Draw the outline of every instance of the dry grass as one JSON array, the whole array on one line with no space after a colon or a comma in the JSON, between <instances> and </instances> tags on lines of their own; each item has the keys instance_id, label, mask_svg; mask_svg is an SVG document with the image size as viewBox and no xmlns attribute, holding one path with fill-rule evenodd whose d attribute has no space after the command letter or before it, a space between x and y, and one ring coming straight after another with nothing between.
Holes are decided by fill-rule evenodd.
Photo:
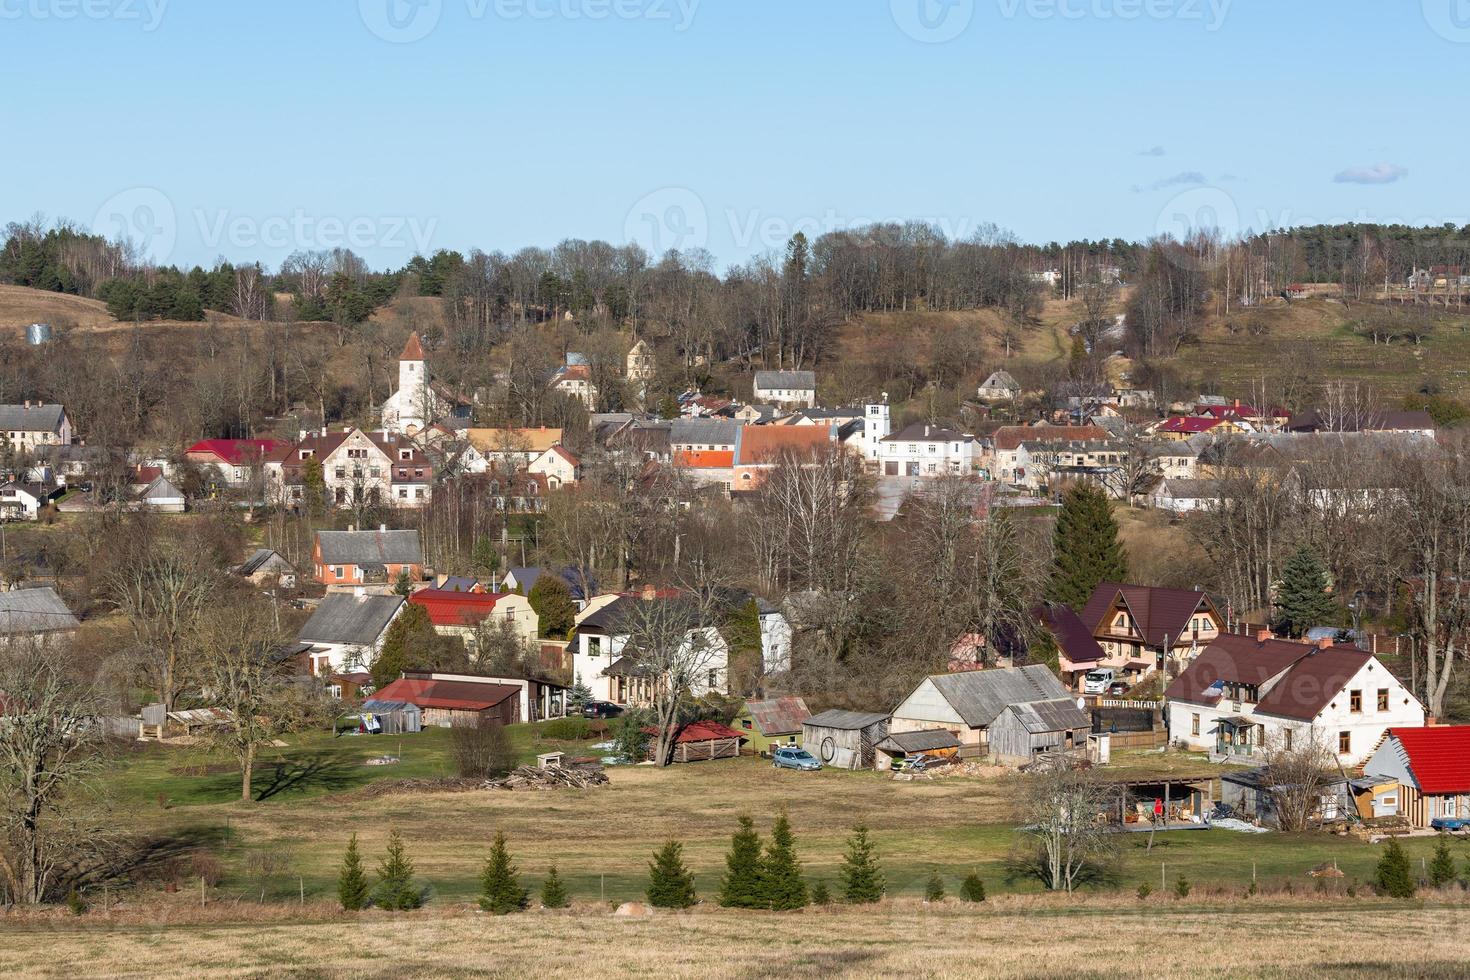
<instances>
[{"instance_id":1,"label":"dry grass","mask_svg":"<svg viewBox=\"0 0 1470 980\"><path fill-rule=\"evenodd\" d=\"M10 927L12 941L0 946L0 968L23 975L240 976L493 976L632 975L675 977L830 977L834 976L1043 977L1189 976L1194 977L1456 977L1464 975L1463 909L1420 909L1363 902L1360 907L1292 905L1269 908L1241 903L1222 909L1159 903L1135 910L1016 900L973 906L895 901L872 907L809 910L798 916L705 911L617 919L601 907L500 919L470 913L387 915L313 922L171 927L57 919Z\"/></svg>"}]
</instances>

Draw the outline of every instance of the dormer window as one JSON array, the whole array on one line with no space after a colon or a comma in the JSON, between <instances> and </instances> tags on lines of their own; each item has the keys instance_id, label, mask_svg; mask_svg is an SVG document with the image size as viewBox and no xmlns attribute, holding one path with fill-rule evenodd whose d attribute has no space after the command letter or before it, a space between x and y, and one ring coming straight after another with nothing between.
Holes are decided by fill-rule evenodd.
<instances>
[{"instance_id":1,"label":"dormer window","mask_svg":"<svg viewBox=\"0 0 1470 980\"><path fill-rule=\"evenodd\" d=\"M411 461L412 457L412 450L400 450L400 460L406 462Z\"/></svg>"}]
</instances>

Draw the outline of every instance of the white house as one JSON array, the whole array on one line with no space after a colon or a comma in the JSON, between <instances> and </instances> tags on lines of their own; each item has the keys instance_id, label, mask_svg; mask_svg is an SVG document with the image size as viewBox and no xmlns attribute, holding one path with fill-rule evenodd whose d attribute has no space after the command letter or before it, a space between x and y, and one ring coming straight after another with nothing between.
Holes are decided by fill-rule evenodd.
<instances>
[{"instance_id":1,"label":"white house","mask_svg":"<svg viewBox=\"0 0 1470 980\"><path fill-rule=\"evenodd\" d=\"M1334 646L1331 640L1308 644L1273 639L1266 632L1253 637L1219 635L1165 691L1170 742L1210 753L1212 758L1239 761L1259 756L1272 747L1295 749L1315 742L1328 748L1345 767L1357 766L1372 754L1390 728L1423 726L1426 714L1422 705L1373 655L1357 648Z\"/></svg>"},{"instance_id":2,"label":"white house","mask_svg":"<svg viewBox=\"0 0 1470 980\"><path fill-rule=\"evenodd\" d=\"M881 473L886 476L931 477L945 474L968 475L974 471L978 455L974 437L951 430L922 423L915 423L900 431L879 440L879 459Z\"/></svg>"},{"instance_id":3,"label":"white house","mask_svg":"<svg viewBox=\"0 0 1470 980\"><path fill-rule=\"evenodd\" d=\"M65 487L12 481L0 486L0 520L37 520L40 511L64 491Z\"/></svg>"},{"instance_id":4,"label":"white house","mask_svg":"<svg viewBox=\"0 0 1470 980\"><path fill-rule=\"evenodd\" d=\"M1002 369L994 372L981 384L978 390L978 396L981 401L991 403L1014 401L1020 397L1023 389L1010 373Z\"/></svg>"},{"instance_id":5,"label":"white house","mask_svg":"<svg viewBox=\"0 0 1470 980\"><path fill-rule=\"evenodd\" d=\"M642 671L636 657L623 655L630 641L628 604L642 602L674 602L678 599L620 596L579 616L573 653L573 677L591 689L594 699L625 705L644 703L647 699L647 688L661 681ZM727 695L729 691L729 652L727 643L715 627L699 625L691 619L680 657L697 664L697 673L689 687L695 698L711 693Z\"/></svg>"},{"instance_id":6,"label":"white house","mask_svg":"<svg viewBox=\"0 0 1470 980\"><path fill-rule=\"evenodd\" d=\"M298 642L311 645L307 656L313 675L324 676L369 667L380 653L389 627L405 607L405 599L397 595L374 595L340 592L326 595L298 635Z\"/></svg>"},{"instance_id":7,"label":"white house","mask_svg":"<svg viewBox=\"0 0 1470 980\"><path fill-rule=\"evenodd\" d=\"M39 447L71 445L73 437L72 426L62 405L27 401L22 404L0 405L0 438L12 451L29 452Z\"/></svg>"},{"instance_id":8,"label":"white house","mask_svg":"<svg viewBox=\"0 0 1470 980\"><path fill-rule=\"evenodd\" d=\"M547 449L535 458L528 467L529 472L546 476L549 488L553 489L574 484L580 479L581 463L579 458L561 445L557 444Z\"/></svg>"},{"instance_id":9,"label":"white house","mask_svg":"<svg viewBox=\"0 0 1470 980\"><path fill-rule=\"evenodd\" d=\"M816 377L814 371L758 371L755 376L753 390L754 402L780 405L786 407L816 407Z\"/></svg>"},{"instance_id":10,"label":"white house","mask_svg":"<svg viewBox=\"0 0 1470 980\"><path fill-rule=\"evenodd\" d=\"M1206 510L1219 501L1221 492L1219 483L1213 480L1165 479L1149 494L1149 502L1151 507L1176 513L1187 513Z\"/></svg>"}]
</instances>

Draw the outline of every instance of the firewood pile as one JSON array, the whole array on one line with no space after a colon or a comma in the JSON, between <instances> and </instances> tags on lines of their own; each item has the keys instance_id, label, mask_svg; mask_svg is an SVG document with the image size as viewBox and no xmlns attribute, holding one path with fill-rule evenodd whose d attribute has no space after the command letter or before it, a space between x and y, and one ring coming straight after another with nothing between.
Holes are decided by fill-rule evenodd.
<instances>
[{"instance_id":1,"label":"firewood pile","mask_svg":"<svg viewBox=\"0 0 1470 980\"><path fill-rule=\"evenodd\" d=\"M544 767L521 766L502 779L488 781L482 786L486 789L521 790L584 789L608 784L609 779L605 771L599 766L569 766L552 765Z\"/></svg>"}]
</instances>

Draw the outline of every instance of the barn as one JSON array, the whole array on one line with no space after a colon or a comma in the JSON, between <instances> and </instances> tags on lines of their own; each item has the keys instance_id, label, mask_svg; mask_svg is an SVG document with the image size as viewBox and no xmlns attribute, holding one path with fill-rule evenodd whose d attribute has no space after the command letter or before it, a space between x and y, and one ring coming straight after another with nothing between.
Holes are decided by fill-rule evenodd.
<instances>
[{"instance_id":1,"label":"barn","mask_svg":"<svg viewBox=\"0 0 1470 980\"><path fill-rule=\"evenodd\" d=\"M744 737L737 731L717 722L709 721L697 721L684 726L676 736L671 761L675 763L685 763L738 757ZM656 744L651 738L648 750L650 761L655 761ZM657 735L657 729L644 729L649 735Z\"/></svg>"},{"instance_id":2,"label":"barn","mask_svg":"<svg viewBox=\"0 0 1470 980\"><path fill-rule=\"evenodd\" d=\"M994 760L1007 765L1023 765L1034 760L1036 756L1052 752L1086 752L1092 719L1070 697L1047 700L1011 704L1002 710L989 727L989 751Z\"/></svg>"},{"instance_id":3,"label":"barn","mask_svg":"<svg viewBox=\"0 0 1470 980\"><path fill-rule=\"evenodd\" d=\"M373 702L400 702L418 706L422 712L422 724L426 727L458 728L478 726L485 722L504 725L518 724L523 720L520 710L522 687L463 678L452 680L439 679L433 675L407 676L391 683L374 694Z\"/></svg>"},{"instance_id":4,"label":"barn","mask_svg":"<svg viewBox=\"0 0 1470 980\"><path fill-rule=\"evenodd\" d=\"M831 710L807 718L802 724L802 744L805 749L827 766L846 769L871 769L876 763L876 746L888 735L889 719L888 714L838 710Z\"/></svg>"}]
</instances>

